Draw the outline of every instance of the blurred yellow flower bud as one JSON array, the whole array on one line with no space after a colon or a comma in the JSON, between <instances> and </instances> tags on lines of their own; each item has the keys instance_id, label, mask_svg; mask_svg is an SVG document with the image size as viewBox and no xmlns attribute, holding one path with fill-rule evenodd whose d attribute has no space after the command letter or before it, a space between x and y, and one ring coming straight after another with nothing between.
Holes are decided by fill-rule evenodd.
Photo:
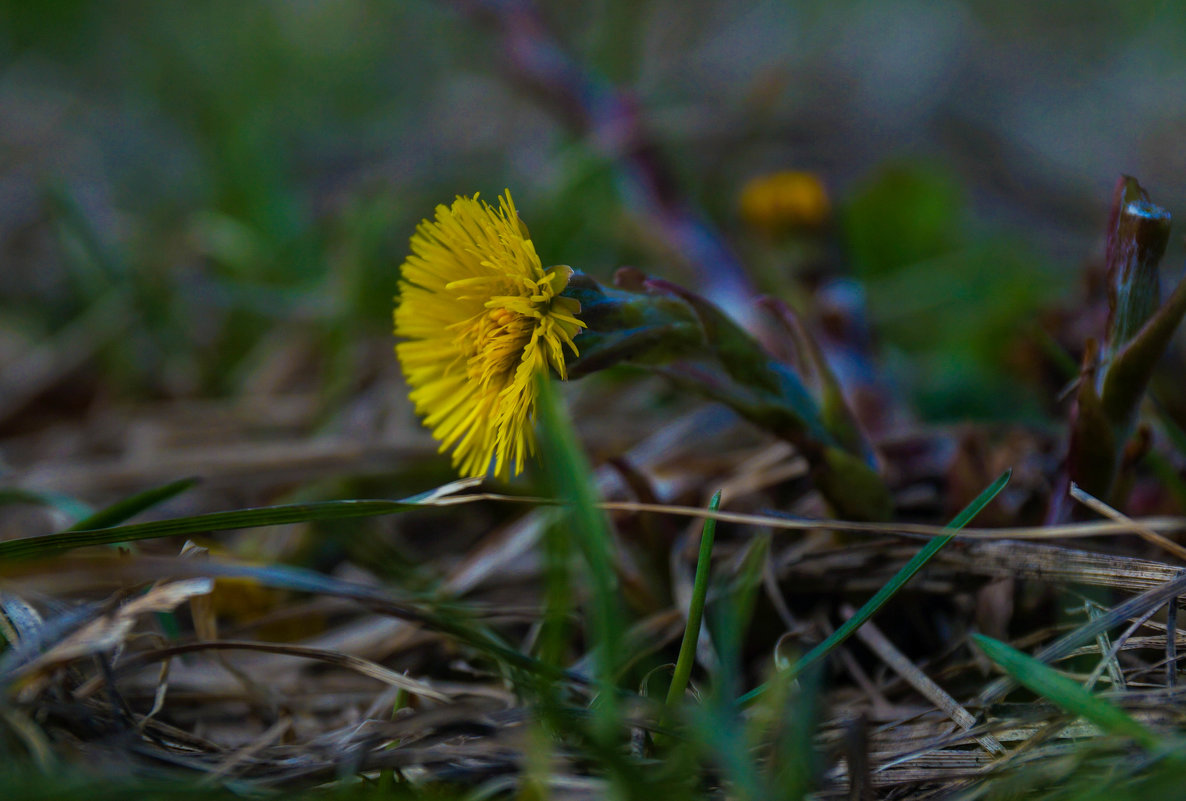
<instances>
[{"instance_id":1,"label":"blurred yellow flower bud","mask_svg":"<svg viewBox=\"0 0 1186 801\"><path fill-rule=\"evenodd\" d=\"M748 181L741 190L739 201L741 216L747 224L767 235L774 237L798 230L818 229L829 221L831 213L831 203L827 191L819 177L813 173L801 171L781 171L757 176Z\"/></svg>"}]
</instances>

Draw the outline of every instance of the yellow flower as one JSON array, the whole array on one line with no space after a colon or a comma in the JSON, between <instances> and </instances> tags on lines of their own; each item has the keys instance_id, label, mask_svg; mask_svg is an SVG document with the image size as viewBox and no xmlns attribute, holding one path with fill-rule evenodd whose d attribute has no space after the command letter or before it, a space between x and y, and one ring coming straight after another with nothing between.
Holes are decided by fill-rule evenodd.
<instances>
[{"instance_id":1,"label":"yellow flower","mask_svg":"<svg viewBox=\"0 0 1186 801\"><path fill-rule=\"evenodd\" d=\"M437 205L434 221L422 220L411 240L411 254L403 264L399 303L394 313L396 335L406 340L396 346L397 356L411 389L410 398L443 452L451 448L453 464L464 476L483 476L491 469L499 477L521 472L526 455L533 453L537 375L551 370L566 378L563 345L577 354L573 339L585 325L577 319L579 301L559 296L574 271L563 265L544 270L525 226L520 221L508 190L496 209L475 197L457 197L451 206Z\"/></svg>"},{"instance_id":2,"label":"yellow flower","mask_svg":"<svg viewBox=\"0 0 1186 801\"><path fill-rule=\"evenodd\" d=\"M739 201L742 218L750 225L771 236L777 236L795 229L810 229L822 227L830 218L831 206L827 191L819 177L813 173L797 171L782 171L758 176L747 182L741 190Z\"/></svg>"}]
</instances>

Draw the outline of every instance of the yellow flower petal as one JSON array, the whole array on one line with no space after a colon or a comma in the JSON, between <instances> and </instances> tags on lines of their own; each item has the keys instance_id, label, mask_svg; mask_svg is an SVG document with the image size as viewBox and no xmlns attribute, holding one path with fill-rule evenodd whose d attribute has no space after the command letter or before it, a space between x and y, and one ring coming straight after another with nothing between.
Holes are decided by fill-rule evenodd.
<instances>
[{"instance_id":1,"label":"yellow flower petal","mask_svg":"<svg viewBox=\"0 0 1186 801\"><path fill-rule=\"evenodd\" d=\"M402 266L399 304L395 311L395 334L404 340L395 347L416 409L444 451L452 449L453 465L465 476L481 476L492 470L499 477L520 473L527 456L534 453L535 375L552 370L565 378L564 347L577 354L573 339L585 325L576 316L581 308L577 301L559 296L574 271L565 265L545 271L507 190L496 209L474 197L457 197L451 206L437 205L434 221L422 220L411 240L411 253Z\"/></svg>"},{"instance_id":2,"label":"yellow flower petal","mask_svg":"<svg viewBox=\"0 0 1186 801\"><path fill-rule=\"evenodd\" d=\"M741 190L739 201L741 216L749 225L771 236L778 236L797 229L819 229L827 223L831 215L831 203L826 189L820 178L814 173L798 171L782 171L758 176L747 182Z\"/></svg>"}]
</instances>

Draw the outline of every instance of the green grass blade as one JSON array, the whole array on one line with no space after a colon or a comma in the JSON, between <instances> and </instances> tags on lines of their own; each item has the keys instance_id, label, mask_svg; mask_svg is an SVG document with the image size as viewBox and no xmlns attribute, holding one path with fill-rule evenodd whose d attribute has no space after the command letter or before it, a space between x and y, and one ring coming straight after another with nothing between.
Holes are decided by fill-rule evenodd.
<instances>
[{"instance_id":1,"label":"green grass blade","mask_svg":"<svg viewBox=\"0 0 1186 801\"><path fill-rule=\"evenodd\" d=\"M690 602L686 626L666 702L669 707L679 703L682 699L690 677L695 658L696 647L699 637L709 580L711 555L715 534L716 520L708 517L705 521L702 531L692 596ZM719 508L722 493L718 490L714 495L709 505L710 511L716 512Z\"/></svg>"},{"instance_id":2,"label":"green grass blade","mask_svg":"<svg viewBox=\"0 0 1186 801\"><path fill-rule=\"evenodd\" d=\"M543 561L544 590L543 609L540 622L537 655L541 661L560 668L565 664L568 656L573 629L572 623L577 611L574 589L572 544L562 520L553 518L545 526L541 542Z\"/></svg>"},{"instance_id":3,"label":"green grass blade","mask_svg":"<svg viewBox=\"0 0 1186 801\"><path fill-rule=\"evenodd\" d=\"M198 483L199 479L191 477L177 481L139 493L97 511L80 501L64 494L13 488L0 488L0 505L11 503L28 503L56 508L75 518L76 522L67 530L72 532L113 527L141 512L160 504L188 490Z\"/></svg>"},{"instance_id":4,"label":"green grass blade","mask_svg":"<svg viewBox=\"0 0 1186 801\"><path fill-rule=\"evenodd\" d=\"M946 527L952 534L934 538L905 565L867 602L850 618L831 635L787 669L797 676L805 668L823 658L850 636L887 602L941 549L955 536L955 532L967 525L1007 484L1011 476L1011 470L1007 470L956 516ZM767 685L761 685L738 699L740 703L747 703L764 691Z\"/></svg>"},{"instance_id":5,"label":"green grass blade","mask_svg":"<svg viewBox=\"0 0 1186 801\"><path fill-rule=\"evenodd\" d=\"M986 656L1023 686L1061 708L1086 719L1108 733L1129 738L1149 750L1157 750L1162 744L1161 738L1114 705L1095 696L1083 687L1036 659L992 638L979 634L971 634L972 638Z\"/></svg>"},{"instance_id":6,"label":"green grass blade","mask_svg":"<svg viewBox=\"0 0 1186 801\"><path fill-rule=\"evenodd\" d=\"M569 505L571 532L590 570L591 589L594 595L594 628L603 659L611 659L622 622L617 600L617 581L613 566L613 543L605 513L598 507L599 499L590 479L592 472L579 448L574 431L556 400L549 379L540 379L539 415L542 431L541 451L548 481L556 496ZM610 680L614 672L610 663L605 663L603 679Z\"/></svg>"},{"instance_id":7,"label":"green grass blade","mask_svg":"<svg viewBox=\"0 0 1186 801\"><path fill-rule=\"evenodd\" d=\"M599 497L591 481L592 472L577 442L575 432L556 399L550 380L545 376L539 380L538 412L541 429L540 448L546 481L555 496L570 504L566 518L577 546L588 567L591 595L591 638L598 679L606 689L613 685L622 654L620 644L625 625L619 604L617 580L613 565L613 543L606 514L598 506ZM597 715L602 734L606 736L619 726L615 691L601 692Z\"/></svg>"},{"instance_id":8,"label":"green grass blade","mask_svg":"<svg viewBox=\"0 0 1186 801\"><path fill-rule=\"evenodd\" d=\"M199 533L329 520L387 515L424 507L420 504L386 500L343 500L302 504L283 505L214 513L135 524L82 530L72 530L44 536L21 538L0 542L0 559L34 558L64 552L75 548Z\"/></svg>"},{"instance_id":9,"label":"green grass blade","mask_svg":"<svg viewBox=\"0 0 1186 801\"><path fill-rule=\"evenodd\" d=\"M195 486L200 480L194 476L169 483L134 495L88 515L71 526L67 531L80 531L105 528L115 526L143 511L165 502Z\"/></svg>"}]
</instances>

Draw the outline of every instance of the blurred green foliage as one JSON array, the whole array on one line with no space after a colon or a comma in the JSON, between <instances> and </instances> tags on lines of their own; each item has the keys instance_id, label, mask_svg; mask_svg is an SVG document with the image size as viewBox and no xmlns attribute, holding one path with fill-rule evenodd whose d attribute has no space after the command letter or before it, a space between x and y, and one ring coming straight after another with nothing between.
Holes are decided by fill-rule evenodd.
<instances>
[{"instance_id":1,"label":"blurred green foliage","mask_svg":"<svg viewBox=\"0 0 1186 801\"><path fill-rule=\"evenodd\" d=\"M0 282L0 308L10 326L32 341L60 334L87 314L112 323L99 332L98 378L132 395L234 395L281 343L309 340L311 381L332 401L348 392L359 366L358 342L387 337L397 269L415 222L456 193L515 191L546 263L568 263L603 278L625 263L678 280L686 277L635 210L604 149L566 133L533 98L505 81L498 39L447 4L416 2L265 3L153 1L0 0L0 109L10 130L0 146L0 254L10 275ZM969 2L929 11L904 3L758 4L745 13L698 1L697 17L671 29L671 4L607 1L578 8L551 2L540 6L578 62L637 95L687 197L698 198L730 240L747 252L746 233L736 226L735 190L756 168L821 167L841 209L839 230L849 269L867 284L874 324L890 354L898 381L925 417L1033 417L1049 405L1016 372L1035 315L1073 287L1073 262L1048 254L1046 229L985 202L985 177L944 153L893 146L894 125L927 120L927 110L959 90L981 91L1017 132L981 120L990 164L1010 166L1007 133L1038 149L1061 117L1019 116L981 84L929 84L926 70L971 70L964 47L983 46L989 64L998 39L1019 43L1009 63L1034 64L1029 48L1042 49L1052 79L1103 87L1145 75L1128 54L1138 47L1167 76L1182 62L1165 45L1186 16L1166 4L1049 6ZM801 139L860 124L860 101L891 117L878 159L842 138L827 158ZM852 124L819 104L829 90L853 80ZM938 44L907 64L896 61L912 30L929 31ZM800 103L822 115L791 131L795 145L774 149ZM713 127L695 106L697 96L728 98ZM758 286L785 285L764 275L778 266L749 263ZM1079 258L1091 256L1090 219L1081 217ZM885 99L917 79L933 94ZM1027 82L1014 94L1018 104L1042 99ZM1075 211L1103 207L1101 197L1078 197ZM1054 54L1034 38L1051 32L1061 48ZM1083 165L1082 173L1104 186L1113 178ZM872 25L885 35L859 48ZM1067 148L1087 148L1087 140L1061 138ZM1041 173L1035 191L1058 182Z\"/></svg>"},{"instance_id":2,"label":"blurred green foliage","mask_svg":"<svg viewBox=\"0 0 1186 801\"><path fill-rule=\"evenodd\" d=\"M76 129L67 144L83 153L53 153L56 142L25 141L37 131L16 133L35 158L12 182L35 203L60 240L49 261L18 261L13 268L31 279L34 271L66 274L68 281L11 281L0 304L20 307L33 302L42 319L29 320L30 329L54 332L91 307L106 291L122 300L133 319L129 338L112 336L100 356L104 371L134 393L233 393L284 329L312 330L335 385L334 368L363 335L380 336L389 329L396 273L415 216L431 210L429 198L443 194L431 181L405 186L389 143L416 120L408 111L426 103L428 83L410 78L433 62L432 48L390 48L391 32L415 27L429 38L454 21L435 6L378 3L310 4L144 2L11 4L0 6L0 59L6 79L39 101L39 94Z\"/></svg>"},{"instance_id":3,"label":"blurred green foliage","mask_svg":"<svg viewBox=\"0 0 1186 801\"><path fill-rule=\"evenodd\" d=\"M865 281L872 318L887 347L902 349L897 364L918 408L925 417L943 419L1036 417L1050 400L1035 396L1036 389L1019 385L1013 371L1016 351L1034 347L1034 316L1071 288L1049 259L1026 240L1024 231L976 224L957 178L932 162L898 162L883 167L853 193L842 213L842 225L855 273Z\"/></svg>"},{"instance_id":4,"label":"blurred green foliage","mask_svg":"<svg viewBox=\"0 0 1186 801\"><path fill-rule=\"evenodd\" d=\"M885 166L852 195L843 214L843 227L854 270L859 277L868 280L890 276L917 263L940 257L958 248L965 215L964 193L955 177L934 165L899 163Z\"/></svg>"}]
</instances>

